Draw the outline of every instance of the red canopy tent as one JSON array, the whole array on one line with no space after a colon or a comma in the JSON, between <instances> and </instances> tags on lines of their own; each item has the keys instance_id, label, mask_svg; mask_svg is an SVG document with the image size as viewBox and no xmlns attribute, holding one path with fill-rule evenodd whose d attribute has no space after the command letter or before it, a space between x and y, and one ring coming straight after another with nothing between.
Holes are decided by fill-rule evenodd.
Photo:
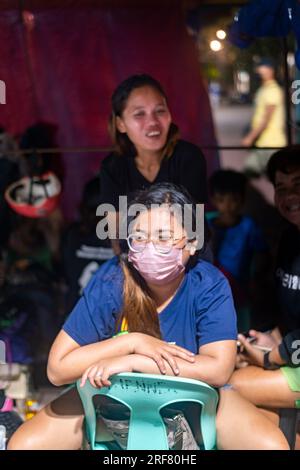
<instances>
[{"instance_id":1,"label":"red canopy tent","mask_svg":"<svg viewBox=\"0 0 300 470\"><path fill-rule=\"evenodd\" d=\"M110 143L107 131L107 124L110 108L110 97L113 90L120 81L133 73L148 72L161 81L169 97L174 120L180 127L182 137L202 146L215 145L214 131L207 92L201 76L196 48L186 29L181 0L126 0L92 1L88 0L32 1L2 1L0 5L0 79L6 83L6 105L0 105L0 122L11 133L20 134L29 126L42 120L57 125L57 144L62 147L109 147ZM79 200L83 183L98 170L101 159L106 153L64 153L65 176L63 205L67 215L72 216ZM209 171L217 165L216 151L204 151L208 161Z\"/></svg>"}]
</instances>

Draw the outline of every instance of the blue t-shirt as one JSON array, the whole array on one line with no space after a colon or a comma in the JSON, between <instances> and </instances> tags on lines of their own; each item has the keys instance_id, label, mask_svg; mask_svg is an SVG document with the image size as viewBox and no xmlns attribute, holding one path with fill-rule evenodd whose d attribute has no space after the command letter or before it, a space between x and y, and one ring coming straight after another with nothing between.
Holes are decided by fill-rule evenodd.
<instances>
[{"instance_id":1,"label":"blue t-shirt","mask_svg":"<svg viewBox=\"0 0 300 470\"><path fill-rule=\"evenodd\" d=\"M236 316L230 288L228 282L219 270L209 263L200 259L196 266L188 271L180 287L172 300L159 315L159 320L162 337L165 341L173 342L197 354L199 347L212 342L224 340L236 340L237 335L236 324ZM122 309L123 272L118 262L118 257L114 258L103 264L94 275L85 289L83 295L65 322L63 330L81 346L101 341L110 338L115 334L116 320Z\"/></svg>"},{"instance_id":2,"label":"blue t-shirt","mask_svg":"<svg viewBox=\"0 0 300 470\"><path fill-rule=\"evenodd\" d=\"M234 226L225 228L215 225L215 219L217 216L208 220L214 236L214 251L217 263L229 273L234 276L236 280L243 282L247 282L249 278L251 265L254 253L266 252L268 248L260 229L251 217L243 216L238 224Z\"/></svg>"}]
</instances>

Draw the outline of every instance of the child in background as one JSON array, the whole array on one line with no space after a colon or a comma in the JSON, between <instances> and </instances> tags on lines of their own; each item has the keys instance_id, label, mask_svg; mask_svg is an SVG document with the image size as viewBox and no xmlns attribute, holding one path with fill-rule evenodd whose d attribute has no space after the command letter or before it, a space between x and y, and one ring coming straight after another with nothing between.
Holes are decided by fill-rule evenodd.
<instances>
[{"instance_id":1,"label":"child in background","mask_svg":"<svg viewBox=\"0 0 300 470\"><path fill-rule=\"evenodd\" d=\"M210 218L209 223L212 233L212 245L215 258L215 263L218 267L229 280L232 290L238 317L238 331L248 330L250 326L250 286L251 270L255 268L256 279L263 270L268 249L261 231L252 218L244 215L243 210L247 180L244 175L232 170L219 170L214 173L210 179L209 186L212 202L218 212Z\"/></svg>"}]
</instances>

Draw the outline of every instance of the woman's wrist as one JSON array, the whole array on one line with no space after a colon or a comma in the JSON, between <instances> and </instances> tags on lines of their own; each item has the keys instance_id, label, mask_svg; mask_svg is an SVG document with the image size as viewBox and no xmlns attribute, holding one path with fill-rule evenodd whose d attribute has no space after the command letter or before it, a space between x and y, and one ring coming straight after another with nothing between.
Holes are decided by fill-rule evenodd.
<instances>
[{"instance_id":1,"label":"woman's wrist","mask_svg":"<svg viewBox=\"0 0 300 470\"><path fill-rule=\"evenodd\" d=\"M268 357L271 364L277 365L279 366L284 365L284 362L280 355L278 348L279 347L275 347L275 348L271 350Z\"/></svg>"},{"instance_id":2,"label":"woman's wrist","mask_svg":"<svg viewBox=\"0 0 300 470\"><path fill-rule=\"evenodd\" d=\"M126 338L128 342L128 346L129 350L128 349L128 354L132 354L131 355L135 354L137 342L138 341L138 337L139 333L134 332L132 333L128 333L128 335L126 335Z\"/></svg>"},{"instance_id":3,"label":"woman's wrist","mask_svg":"<svg viewBox=\"0 0 300 470\"><path fill-rule=\"evenodd\" d=\"M280 365L276 364L270 360L270 351L268 351L264 353L263 360L263 368L266 370L275 370L279 368L279 366Z\"/></svg>"},{"instance_id":4,"label":"woman's wrist","mask_svg":"<svg viewBox=\"0 0 300 470\"><path fill-rule=\"evenodd\" d=\"M146 336L143 333L135 332L131 333L129 333L127 338L129 341L128 340L129 346L129 354L136 354L137 348L141 340L142 336Z\"/></svg>"},{"instance_id":5,"label":"woman's wrist","mask_svg":"<svg viewBox=\"0 0 300 470\"><path fill-rule=\"evenodd\" d=\"M143 373L156 374L160 373L159 369L155 361L152 359L146 356L139 354L131 354L132 361L133 367L133 371L136 372Z\"/></svg>"},{"instance_id":6,"label":"woman's wrist","mask_svg":"<svg viewBox=\"0 0 300 470\"><path fill-rule=\"evenodd\" d=\"M134 352L134 340L133 340L135 333L129 333L126 331L118 333L111 338L112 339L118 343L118 347L116 344L114 348L116 353L116 355L126 355L133 354Z\"/></svg>"}]
</instances>

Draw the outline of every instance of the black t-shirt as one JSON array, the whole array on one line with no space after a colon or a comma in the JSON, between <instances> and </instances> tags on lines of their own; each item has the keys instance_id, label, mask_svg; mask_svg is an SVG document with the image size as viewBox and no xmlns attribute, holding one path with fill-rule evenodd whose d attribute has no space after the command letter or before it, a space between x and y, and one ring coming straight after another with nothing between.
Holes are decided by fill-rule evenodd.
<instances>
[{"instance_id":1,"label":"black t-shirt","mask_svg":"<svg viewBox=\"0 0 300 470\"><path fill-rule=\"evenodd\" d=\"M281 358L285 360L286 363L290 366L299 367L299 363L295 364L293 360L293 356L295 352L296 352L296 358L298 363L298 358L299 354L296 351L298 344L299 346L300 334L300 329L297 329L287 334L283 339L280 345L279 346L279 351Z\"/></svg>"},{"instance_id":2,"label":"black t-shirt","mask_svg":"<svg viewBox=\"0 0 300 470\"><path fill-rule=\"evenodd\" d=\"M182 186L188 191L197 203L204 203L207 199L206 172L206 162L202 152L197 146L183 140L179 140L176 145L172 155L168 158L164 158L161 164L160 169L154 181L151 182L142 175L136 167L133 155L118 155L114 153L109 154L102 162L100 174L101 200L102 203L110 203L117 209L119 204L118 197L122 195L129 196L136 191L146 189L153 184L161 182L167 182Z\"/></svg>"},{"instance_id":3,"label":"black t-shirt","mask_svg":"<svg viewBox=\"0 0 300 470\"><path fill-rule=\"evenodd\" d=\"M278 256L275 274L276 278L277 297L279 302L280 314L280 328L284 334L285 334L300 327L300 233L295 226L290 226L283 234L279 245Z\"/></svg>"}]
</instances>

